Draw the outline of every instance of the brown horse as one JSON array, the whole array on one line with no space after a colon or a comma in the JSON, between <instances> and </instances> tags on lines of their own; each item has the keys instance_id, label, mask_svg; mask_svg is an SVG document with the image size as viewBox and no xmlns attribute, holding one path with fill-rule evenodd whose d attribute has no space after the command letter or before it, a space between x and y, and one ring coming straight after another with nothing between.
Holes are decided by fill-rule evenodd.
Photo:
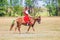
<instances>
[{"instance_id":1,"label":"brown horse","mask_svg":"<svg viewBox=\"0 0 60 40\"><path fill-rule=\"evenodd\" d=\"M21 25L27 25L24 21L23 18L16 18L18 19L14 20L10 28L11 31L14 25L14 22L18 23L17 24L17 28L16 26L15 31L18 27L18 31L20 32ZM40 15L38 18L32 18L31 16L30 21L32 23L27 26L29 26L27 31L27 33L32 26L33 31L35 31L34 26L34 25L36 22L36 21L40 24L41 19Z\"/></svg>"}]
</instances>

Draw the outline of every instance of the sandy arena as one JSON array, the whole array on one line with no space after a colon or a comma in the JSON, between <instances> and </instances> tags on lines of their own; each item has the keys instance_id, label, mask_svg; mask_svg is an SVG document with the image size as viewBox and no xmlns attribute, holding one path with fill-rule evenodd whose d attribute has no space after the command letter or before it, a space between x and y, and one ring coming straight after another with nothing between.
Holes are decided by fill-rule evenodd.
<instances>
[{"instance_id":1,"label":"sandy arena","mask_svg":"<svg viewBox=\"0 0 60 40\"><path fill-rule=\"evenodd\" d=\"M12 30L13 31L9 31L12 21L13 20L17 18L15 17L0 17L0 40L60 40L60 17L41 17L41 24L38 24L36 21L35 27L34 25L35 31L32 30L32 27L28 33L26 33L28 26L23 26L22 24L21 29L21 33L19 35L18 30L15 32L14 29L16 25L14 27Z\"/></svg>"}]
</instances>

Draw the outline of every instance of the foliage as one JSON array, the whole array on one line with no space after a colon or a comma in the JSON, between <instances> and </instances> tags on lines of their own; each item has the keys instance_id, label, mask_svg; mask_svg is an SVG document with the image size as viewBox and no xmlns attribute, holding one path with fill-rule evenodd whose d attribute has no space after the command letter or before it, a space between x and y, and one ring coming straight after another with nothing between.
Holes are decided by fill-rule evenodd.
<instances>
[{"instance_id":1,"label":"foliage","mask_svg":"<svg viewBox=\"0 0 60 40\"><path fill-rule=\"evenodd\" d=\"M30 0L26 0L26 5L28 6L32 5L32 1Z\"/></svg>"},{"instance_id":2,"label":"foliage","mask_svg":"<svg viewBox=\"0 0 60 40\"><path fill-rule=\"evenodd\" d=\"M23 12L22 14L23 10L23 7L19 6L14 6L14 13L16 13L18 15L22 16Z\"/></svg>"},{"instance_id":3,"label":"foliage","mask_svg":"<svg viewBox=\"0 0 60 40\"><path fill-rule=\"evenodd\" d=\"M10 0L10 4L8 4L8 0L0 0L0 16L22 16L23 15L22 11L23 13L23 7L21 5L17 4L19 2L17 0ZM51 16L56 16L57 14L60 15L60 12L58 12L57 7L58 6L55 6L53 2L55 1L53 0L52 0L51 5L49 4L45 7L48 8L49 14ZM30 6L34 5L34 1L38 1L36 0L25 0L26 4L26 6ZM37 12L38 13L42 13L40 12L42 10L39 8L34 8L36 7L33 8L34 10L33 14L32 12L31 15L35 16ZM58 4L59 4L58 8L60 8L60 0L58 0ZM46 15L48 14L44 14L44 13L41 15ZM42 0L44 1L46 0ZM13 3L11 2L13 1ZM9 7L9 5L10 5L10 6Z\"/></svg>"},{"instance_id":4,"label":"foliage","mask_svg":"<svg viewBox=\"0 0 60 40\"><path fill-rule=\"evenodd\" d=\"M5 7L0 7L0 16L5 16L6 15L6 11Z\"/></svg>"},{"instance_id":5,"label":"foliage","mask_svg":"<svg viewBox=\"0 0 60 40\"><path fill-rule=\"evenodd\" d=\"M7 7L8 3L7 0L0 0L0 6L5 6L6 5Z\"/></svg>"}]
</instances>

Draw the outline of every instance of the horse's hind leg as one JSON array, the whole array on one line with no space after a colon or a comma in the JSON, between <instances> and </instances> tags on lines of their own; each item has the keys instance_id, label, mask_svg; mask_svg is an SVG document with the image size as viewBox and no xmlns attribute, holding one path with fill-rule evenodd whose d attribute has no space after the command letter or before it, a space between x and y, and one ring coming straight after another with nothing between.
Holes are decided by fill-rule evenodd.
<instances>
[{"instance_id":1,"label":"horse's hind leg","mask_svg":"<svg viewBox=\"0 0 60 40\"><path fill-rule=\"evenodd\" d=\"M15 32L17 29L17 27L15 27Z\"/></svg>"},{"instance_id":2,"label":"horse's hind leg","mask_svg":"<svg viewBox=\"0 0 60 40\"><path fill-rule=\"evenodd\" d=\"M19 23L17 23L17 27L20 34L20 27Z\"/></svg>"}]
</instances>

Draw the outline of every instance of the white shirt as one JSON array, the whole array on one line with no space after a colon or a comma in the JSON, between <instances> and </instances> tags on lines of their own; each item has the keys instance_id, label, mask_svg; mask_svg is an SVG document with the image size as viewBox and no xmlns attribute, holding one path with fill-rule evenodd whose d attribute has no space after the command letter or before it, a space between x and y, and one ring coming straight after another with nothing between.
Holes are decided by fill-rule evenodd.
<instances>
[{"instance_id":1,"label":"white shirt","mask_svg":"<svg viewBox=\"0 0 60 40\"><path fill-rule=\"evenodd\" d=\"M28 10L24 11L27 13L25 14L28 14Z\"/></svg>"}]
</instances>

